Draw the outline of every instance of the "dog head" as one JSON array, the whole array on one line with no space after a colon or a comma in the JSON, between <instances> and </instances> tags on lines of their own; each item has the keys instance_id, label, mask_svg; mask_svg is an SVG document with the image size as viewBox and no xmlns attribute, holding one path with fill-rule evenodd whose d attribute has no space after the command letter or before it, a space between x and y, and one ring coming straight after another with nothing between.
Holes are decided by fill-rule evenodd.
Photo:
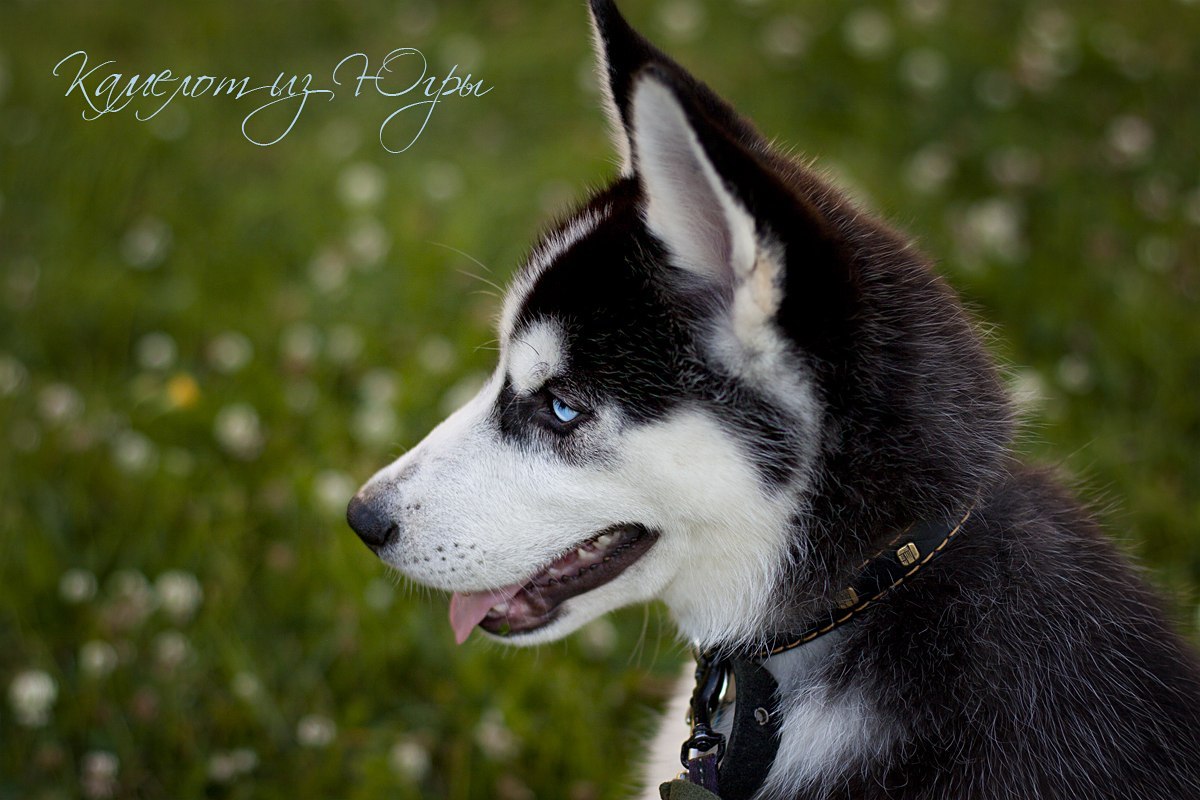
<instances>
[{"instance_id":1,"label":"dog head","mask_svg":"<svg viewBox=\"0 0 1200 800\"><path fill-rule=\"evenodd\" d=\"M517 643L555 640L611 609L657 597L666 601L686 638L704 644L750 642L786 625L789 613L827 598L841 570L861 556L889 524L958 505L999 457L1008 423L990 365L955 300L905 241L849 204L810 172L778 153L722 99L631 29L610 1L592 0L592 18L606 100L622 162L622 176L545 234L516 275L500 315L500 360L487 386L404 456L372 477L349 504L348 522L380 558L418 583L451 591L451 621L461 642L474 626ZM930 384L932 368L948 383L944 398Z\"/></svg>"}]
</instances>

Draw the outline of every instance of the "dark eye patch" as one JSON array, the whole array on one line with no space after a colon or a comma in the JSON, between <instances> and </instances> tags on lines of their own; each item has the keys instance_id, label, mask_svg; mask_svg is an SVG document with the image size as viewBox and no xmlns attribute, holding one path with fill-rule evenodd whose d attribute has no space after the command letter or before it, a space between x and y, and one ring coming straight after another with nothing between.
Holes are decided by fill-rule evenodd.
<instances>
[{"instance_id":1,"label":"dark eye patch","mask_svg":"<svg viewBox=\"0 0 1200 800\"><path fill-rule=\"evenodd\" d=\"M564 387L546 385L533 393L519 393L514 389L510 378L506 376L505 383L498 396L495 411L497 422L501 435L510 440L525 442L551 437L551 441L569 435L590 417L589 405L581 399L579 394ZM580 412L577 418L568 423L558 420L551 407L556 397Z\"/></svg>"}]
</instances>

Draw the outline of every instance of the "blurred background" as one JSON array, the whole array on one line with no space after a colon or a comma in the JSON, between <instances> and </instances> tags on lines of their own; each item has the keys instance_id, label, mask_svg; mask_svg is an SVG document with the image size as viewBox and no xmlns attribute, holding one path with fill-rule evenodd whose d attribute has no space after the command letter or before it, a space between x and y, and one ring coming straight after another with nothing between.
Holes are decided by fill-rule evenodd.
<instances>
[{"instance_id":1,"label":"blurred background","mask_svg":"<svg viewBox=\"0 0 1200 800\"><path fill-rule=\"evenodd\" d=\"M515 652L476 641L454 648L444 598L394 580L343 524L344 504L356 486L469 396L492 366L493 283L503 285L541 224L615 172L594 82L584 4L559 0L161 3L1 0L0 22L0 797L621 798L630 785L641 742L683 655L660 608L626 610L557 645ZM1021 451L1063 468L1164 593L1182 631L1197 636L1200 575L1200 271L1200 5L1174 0L784 2L780 0L625 0L628 16L781 141L915 235L989 326L1026 420ZM438 76L456 63L495 89L482 98L444 100L409 151L390 155L378 143L378 126L397 104L382 97L311 99L288 137L268 148L251 145L239 131L251 98L179 98L147 123L126 110L91 122L52 66L76 49L128 76L162 70L272 81L278 73L312 73L319 88L344 55L420 48Z\"/></svg>"}]
</instances>

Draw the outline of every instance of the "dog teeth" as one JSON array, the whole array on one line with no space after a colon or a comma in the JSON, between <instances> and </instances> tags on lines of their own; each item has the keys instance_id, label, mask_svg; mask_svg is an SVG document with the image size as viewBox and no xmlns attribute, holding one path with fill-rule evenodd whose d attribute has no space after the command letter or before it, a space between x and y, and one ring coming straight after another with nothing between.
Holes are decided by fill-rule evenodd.
<instances>
[{"instance_id":1,"label":"dog teeth","mask_svg":"<svg viewBox=\"0 0 1200 800\"><path fill-rule=\"evenodd\" d=\"M596 552L587 552L582 555L579 560L585 565L596 563L603 558L603 554Z\"/></svg>"},{"instance_id":2,"label":"dog teeth","mask_svg":"<svg viewBox=\"0 0 1200 800\"><path fill-rule=\"evenodd\" d=\"M602 548L607 548L616 538L616 534L609 533L601 536L596 539L596 545Z\"/></svg>"},{"instance_id":3,"label":"dog teeth","mask_svg":"<svg viewBox=\"0 0 1200 800\"><path fill-rule=\"evenodd\" d=\"M492 607L489 612L489 615L501 616L507 614L509 607L509 603L504 602Z\"/></svg>"}]
</instances>

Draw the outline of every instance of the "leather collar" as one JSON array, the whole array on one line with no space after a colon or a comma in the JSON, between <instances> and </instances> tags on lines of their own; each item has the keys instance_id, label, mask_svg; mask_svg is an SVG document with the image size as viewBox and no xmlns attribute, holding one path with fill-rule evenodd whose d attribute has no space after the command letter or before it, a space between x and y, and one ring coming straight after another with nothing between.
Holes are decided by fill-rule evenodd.
<instances>
[{"instance_id":1,"label":"leather collar","mask_svg":"<svg viewBox=\"0 0 1200 800\"><path fill-rule=\"evenodd\" d=\"M727 653L714 649L697 654L696 682L688 714L692 733L682 746L681 761L688 771L681 777L718 794L722 800L748 800L760 790L778 752L780 715L776 707L777 683L764 664L771 658L810 642L848 622L936 558L965 525L973 509L973 505L956 521L922 521L898 533L877 556L863 563L852 582L835 595L834 606L810 620L795 633L777 638L759 647ZM715 716L726 711L732 705L734 718L728 739L715 730Z\"/></svg>"}]
</instances>

